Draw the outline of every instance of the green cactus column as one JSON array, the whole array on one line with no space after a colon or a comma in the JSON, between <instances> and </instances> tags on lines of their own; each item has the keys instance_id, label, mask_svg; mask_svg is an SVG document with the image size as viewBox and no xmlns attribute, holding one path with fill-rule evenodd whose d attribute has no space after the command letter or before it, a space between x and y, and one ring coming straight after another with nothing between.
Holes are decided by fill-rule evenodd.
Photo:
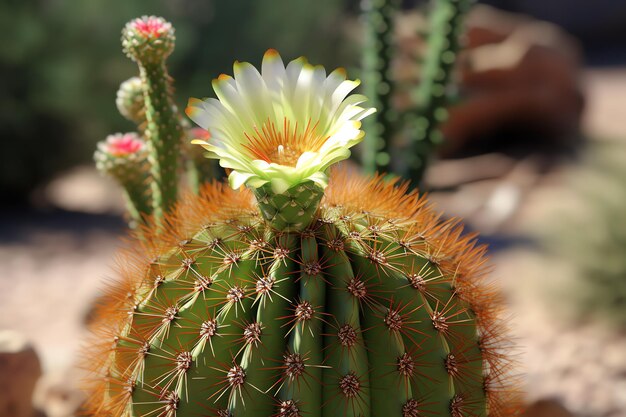
<instances>
[{"instance_id":1,"label":"green cactus column","mask_svg":"<svg viewBox=\"0 0 626 417\"><path fill-rule=\"evenodd\" d=\"M391 64L394 53L393 41L394 29L394 20L400 1L396 0L362 0L362 5L365 28L365 43L363 53L363 71L364 93L372 101L372 105L377 109L377 113L364 121L364 128L367 133L362 150L362 158L363 166L366 172L373 173L377 171L388 171L391 158L391 147L396 125L398 121L398 115L392 105L391 101L394 85L391 72Z\"/></svg>"},{"instance_id":2,"label":"green cactus column","mask_svg":"<svg viewBox=\"0 0 626 417\"><path fill-rule=\"evenodd\" d=\"M191 141L198 138L205 139L209 137L208 132L200 128L190 128L189 121L180 115L177 109L171 110L181 118L179 122L185 133L181 145L181 159L184 163L188 182L192 190L198 194L202 185L214 179L219 178L220 174L219 170L215 161L209 161L204 156L204 152L200 147L191 145ZM116 96L116 104L120 114L137 125L138 130L143 136L147 126L143 84L140 77L132 77L121 84Z\"/></svg>"},{"instance_id":3,"label":"green cactus column","mask_svg":"<svg viewBox=\"0 0 626 417\"><path fill-rule=\"evenodd\" d=\"M431 4L432 8L430 12L426 54L424 58L420 76L420 83L414 94L414 98L417 104L416 111L410 112L406 115L406 128L411 142L406 162L407 166L406 171L401 174L406 178L410 178L415 186L419 185L430 157L434 150L443 140L442 134L438 128L440 124L446 120L449 91L451 85L454 66L458 53L464 28L463 23L464 17L474 0L433 0Z\"/></svg>"},{"instance_id":4,"label":"green cactus column","mask_svg":"<svg viewBox=\"0 0 626 417\"><path fill-rule=\"evenodd\" d=\"M152 177L151 185L154 214L157 219L162 218L163 214L169 211L177 199L179 149L184 133L180 123L180 117L173 102L171 80L164 62L174 49L174 30L169 22L154 16L145 16L128 23L122 33L122 42L125 53L138 64L144 91L145 112L147 121L146 132L150 150L149 159Z\"/></svg>"},{"instance_id":5,"label":"green cactus column","mask_svg":"<svg viewBox=\"0 0 626 417\"><path fill-rule=\"evenodd\" d=\"M135 133L109 135L104 141L99 142L94 158L98 170L114 179L122 186L127 204L128 213L131 219L130 226L134 228L143 223L146 216L150 215L152 211L152 202L148 187L150 176L150 170L147 158L148 154L146 143Z\"/></svg>"},{"instance_id":6,"label":"green cactus column","mask_svg":"<svg viewBox=\"0 0 626 417\"><path fill-rule=\"evenodd\" d=\"M195 193L199 193L203 185L212 180L220 179L223 175L216 161L212 160L208 160L205 156L206 151L200 147L196 146L191 143L193 139L207 140L210 136L206 130L199 128L186 129L186 138L183 144L182 149L185 159L189 183L192 189Z\"/></svg>"}]
</instances>

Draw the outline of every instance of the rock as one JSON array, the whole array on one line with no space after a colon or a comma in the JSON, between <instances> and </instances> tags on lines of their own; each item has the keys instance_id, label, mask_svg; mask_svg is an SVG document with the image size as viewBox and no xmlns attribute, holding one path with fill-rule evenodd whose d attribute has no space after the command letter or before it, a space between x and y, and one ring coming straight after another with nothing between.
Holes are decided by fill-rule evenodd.
<instances>
[{"instance_id":1,"label":"rock","mask_svg":"<svg viewBox=\"0 0 626 417\"><path fill-rule=\"evenodd\" d=\"M528 407L522 417L572 417L574 416L557 401L553 399L542 399L537 401Z\"/></svg>"},{"instance_id":2,"label":"rock","mask_svg":"<svg viewBox=\"0 0 626 417\"><path fill-rule=\"evenodd\" d=\"M35 194L34 203L41 206L50 205L64 210L95 214L122 214L126 210L120 189L111 179L103 177L92 165L75 167L61 173Z\"/></svg>"},{"instance_id":3,"label":"rock","mask_svg":"<svg viewBox=\"0 0 626 417\"><path fill-rule=\"evenodd\" d=\"M37 381L41 375L41 368L38 355L28 341L19 333L8 330L0 330L0 415L4 417L32 417L36 415L32 402L32 395Z\"/></svg>"},{"instance_id":4,"label":"rock","mask_svg":"<svg viewBox=\"0 0 626 417\"><path fill-rule=\"evenodd\" d=\"M536 149L567 149L578 144L577 139L584 101L580 80L581 56L577 41L555 25L504 12L484 6L474 8L468 19L467 46L459 61L460 87L463 98L458 104L451 107L449 120L441 127L448 141L439 151L442 156L448 157L483 151L526 149L532 146Z\"/></svg>"},{"instance_id":5,"label":"rock","mask_svg":"<svg viewBox=\"0 0 626 417\"><path fill-rule=\"evenodd\" d=\"M72 368L64 370L46 373L40 380L35 391L34 398L34 403L36 407L44 412L47 417L70 417L79 416L84 414L81 408L85 400L85 394L79 389L78 384L84 377L77 368Z\"/></svg>"}]
</instances>

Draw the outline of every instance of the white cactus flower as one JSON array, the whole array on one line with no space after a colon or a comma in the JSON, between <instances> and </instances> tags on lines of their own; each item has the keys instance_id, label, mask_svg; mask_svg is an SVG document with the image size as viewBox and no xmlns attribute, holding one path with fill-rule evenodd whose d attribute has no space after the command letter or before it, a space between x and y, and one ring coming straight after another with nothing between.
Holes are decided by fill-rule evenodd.
<instances>
[{"instance_id":1,"label":"white cactus flower","mask_svg":"<svg viewBox=\"0 0 626 417\"><path fill-rule=\"evenodd\" d=\"M290 62L286 67L277 51L270 49L264 55L261 72L249 63L239 62L234 63L234 77L220 75L212 84L218 99L190 99L186 112L191 119L211 134L210 139L192 141L207 149L209 157L219 159L222 167L230 169L229 182L234 189L244 185L257 188L269 183L273 192L279 194L300 183L312 181L325 189L328 181L327 172L329 166L350 156L350 148L360 142L364 136L360 120L374 112L374 108L360 107L367 97L358 94L348 95L360 82L347 80L344 69L338 69L327 75L323 66L312 66L302 57Z\"/></svg>"}]
</instances>

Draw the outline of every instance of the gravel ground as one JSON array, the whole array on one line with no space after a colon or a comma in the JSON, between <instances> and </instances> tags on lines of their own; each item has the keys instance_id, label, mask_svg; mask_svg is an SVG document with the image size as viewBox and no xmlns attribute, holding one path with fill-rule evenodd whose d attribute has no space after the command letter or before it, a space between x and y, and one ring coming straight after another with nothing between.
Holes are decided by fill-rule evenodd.
<instances>
[{"instance_id":1,"label":"gravel ground","mask_svg":"<svg viewBox=\"0 0 626 417\"><path fill-rule=\"evenodd\" d=\"M495 265L494 275L502 282L509 301L512 318L511 328L520 348L519 360L525 383L524 388L529 403L544 398L555 398L579 417L626 417L626 333L594 324L577 324L569 320L565 303L551 302L550 297L555 294L554 287L560 282L568 282L568 266L548 259L536 252L516 249L498 254L493 260Z\"/></svg>"}]
</instances>

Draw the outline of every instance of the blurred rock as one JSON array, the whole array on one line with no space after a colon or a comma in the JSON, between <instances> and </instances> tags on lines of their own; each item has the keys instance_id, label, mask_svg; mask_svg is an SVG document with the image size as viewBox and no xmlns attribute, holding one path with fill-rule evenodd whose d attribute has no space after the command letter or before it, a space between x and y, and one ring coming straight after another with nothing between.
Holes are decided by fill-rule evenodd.
<instances>
[{"instance_id":1,"label":"blurred rock","mask_svg":"<svg viewBox=\"0 0 626 417\"><path fill-rule=\"evenodd\" d=\"M32 397L35 385L41 374L41 369L38 356L26 338L17 332L6 330L0 330L0 415L4 417L34 417L35 413L32 402Z\"/></svg>"},{"instance_id":2,"label":"blurred rock","mask_svg":"<svg viewBox=\"0 0 626 417\"><path fill-rule=\"evenodd\" d=\"M479 5L473 8L467 20L467 31L465 48L459 56L458 69L459 90L449 110L449 118L442 128L447 139L440 151L442 157L454 157L501 151L526 154L535 150L548 151L567 149L577 145L584 101L581 85L582 58L577 41L555 25L520 15L505 12L486 6ZM419 83L418 57L422 55L427 44L415 33L426 26L423 19L412 13L399 19L397 33L399 53L394 66L395 76L400 87L394 101L399 110L415 106L411 94Z\"/></svg>"},{"instance_id":3,"label":"blurred rock","mask_svg":"<svg viewBox=\"0 0 626 417\"><path fill-rule=\"evenodd\" d=\"M573 415L558 402L552 399L543 399L537 401L528 407L522 417L573 417Z\"/></svg>"},{"instance_id":4,"label":"blurred rock","mask_svg":"<svg viewBox=\"0 0 626 417\"><path fill-rule=\"evenodd\" d=\"M85 400L85 396L76 384L83 378L76 370L69 369L67 370L48 373L43 376L37 385L34 396L34 403L37 408L45 413L46 417L72 417L81 415L81 407Z\"/></svg>"},{"instance_id":5,"label":"blurred rock","mask_svg":"<svg viewBox=\"0 0 626 417\"><path fill-rule=\"evenodd\" d=\"M526 196L531 193L538 182L542 180L542 174L550 163L548 158L538 155L533 155L526 158L517 159L494 153L465 158L441 160L435 161L428 170L424 181L430 192L430 201L434 203L448 215L463 218L466 224L481 231L483 236L509 232L519 209L523 207Z\"/></svg>"},{"instance_id":6,"label":"blurred rock","mask_svg":"<svg viewBox=\"0 0 626 417\"><path fill-rule=\"evenodd\" d=\"M503 177L513 169L515 164L515 160L502 154L492 153L466 158L435 161L426 172L424 182L429 190L456 187L463 184L479 181Z\"/></svg>"},{"instance_id":7,"label":"blurred rock","mask_svg":"<svg viewBox=\"0 0 626 417\"><path fill-rule=\"evenodd\" d=\"M546 149L570 147L577 138L583 107L583 97L580 80L582 60L577 41L555 25L483 6L474 8L468 19L467 46L460 58L459 66L461 97L460 103L450 108L450 117L443 129L448 140L441 152L445 157L469 151L515 148L531 148Z\"/></svg>"},{"instance_id":8,"label":"blurred rock","mask_svg":"<svg viewBox=\"0 0 626 417\"><path fill-rule=\"evenodd\" d=\"M602 139L617 139L624 140L626 136L626 124L623 119L626 102L626 67L613 67L611 68L592 69L585 72L584 81L587 92L588 109L585 113L584 126L586 132Z\"/></svg>"},{"instance_id":9,"label":"blurred rock","mask_svg":"<svg viewBox=\"0 0 626 417\"><path fill-rule=\"evenodd\" d=\"M123 214L125 209L121 190L113 181L99 174L92 165L76 167L62 173L37 192L34 197L36 205L50 205L65 210L96 214Z\"/></svg>"}]
</instances>

